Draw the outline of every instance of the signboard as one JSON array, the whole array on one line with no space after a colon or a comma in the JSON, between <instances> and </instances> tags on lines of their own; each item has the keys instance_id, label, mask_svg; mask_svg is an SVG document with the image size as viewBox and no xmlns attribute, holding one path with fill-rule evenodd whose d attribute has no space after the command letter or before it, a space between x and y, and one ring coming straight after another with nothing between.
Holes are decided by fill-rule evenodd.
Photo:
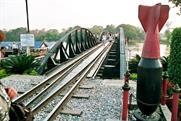
<instances>
[{"instance_id":1,"label":"signboard","mask_svg":"<svg viewBox=\"0 0 181 121\"><path fill-rule=\"evenodd\" d=\"M21 45L23 47L34 47L35 39L34 40L34 35L32 34L22 34L20 35Z\"/></svg>"}]
</instances>

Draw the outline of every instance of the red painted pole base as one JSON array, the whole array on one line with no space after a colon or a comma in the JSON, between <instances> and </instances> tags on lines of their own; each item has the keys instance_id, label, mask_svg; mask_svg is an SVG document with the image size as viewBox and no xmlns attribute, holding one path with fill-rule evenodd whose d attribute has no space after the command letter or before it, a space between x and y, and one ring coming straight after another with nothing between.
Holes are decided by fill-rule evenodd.
<instances>
[{"instance_id":1,"label":"red painted pole base","mask_svg":"<svg viewBox=\"0 0 181 121\"><path fill-rule=\"evenodd\" d=\"M122 121L127 121L128 115L128 96L129 92L128 91L124 91L123 94L123 102L122 115Z\"/></svg>"},{"instance_id":2,"label":"red painted pole base","mask_svg":"<svg viewBox=\"0 0 181 121\"><path fill-rule=\"evenodd\" d=\"M172 114L171 121L178 121L178 103L179 97L179 93L175 93L174 91L173 95L172 106Z\"/></svg>"}]
</instances>

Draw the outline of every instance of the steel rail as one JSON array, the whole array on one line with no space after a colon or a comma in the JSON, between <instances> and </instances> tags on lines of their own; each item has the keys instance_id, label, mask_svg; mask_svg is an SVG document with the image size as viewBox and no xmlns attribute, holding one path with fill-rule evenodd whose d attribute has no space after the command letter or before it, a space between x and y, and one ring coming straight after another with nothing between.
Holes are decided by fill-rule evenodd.
<instances>
[{"instance_id":1,"label":"steel rail","mask_svg":"<svg viewBox=\"0 0 181 121\"><path fill-rule=\"evenodd\" d=\"M58 77L54 79L51 83L42 90L35 96L30 100L24 104L26 107L30 108L34 105L35 105L41 101L43 97L45 97L49 91L53 89L55 85L56 85L61 82L58 81L61 80L70 72L70 71L74 69L75 65L76 66L90 54L95 51L95 49L93 50L89 53L82 57L80 60L76 61L76 63L72 64L71 68L67 68L67 70L66 70L60 74L59 75Z\"/></svg>"},{"instance_id":2,"label":"steel rail","mask_svg":"<svg viewBox=\"0 0 181 121\"><path fill-rule=\"evenodd\" d=\"M71 67L72 68L67 68L67 70L66 70L62 73L59 75L58 76L56 79L52 80L52 82L42 90L35 96L30 100L24 104L26 107L30 108L34 105L38 104L42 99L43 98L50 92L48 91L51 91L59 82L60 84L60 80L61 80L67 76L69 72L71 72L77 65L81 63L82 60L77 61L79 62L74 63Z\"/></svg>"},{"instance_id":3,"label":"steel rail","mask_svg":"<svg viewBox=\"0 0 181 121\"><path fill-rule=\"evenodd\" d=\"M48 92L49 91L53 89L55 85L56 85L61 82L58 81L61 80L70 72L70 71L74 69L74 67L75 67L83 60L88 56L95 51L96 51L97 48L96 46L96 49L91 50L91 51L84 56L79 60L77 60L75 64L74 62L71 66L72 67L67 68L65 71L58 75L58 77L54 79L51 83L42 90L35 96L30 100L24 104L26 107L30 108L34 105L35 105L42 100L43 96L44 98Z\"/></svg>"},{"instance_id":4,"label":"steel rail","mask_svg":"<svg viewBox=\"0 0 181 121\"><path fill-rule=\"evenodd\" d=\"M93 69L91 69L91 71L87 74L87 78L91 78L94 79L97 73L99 70L103 62L103 63L109 51L111 48L108 48L105 53L103 54L103 56L101 56L101 58L97 61L97 63L95 64L95 67L93 67ZM112 43L111 43L112 44ZM112 46L112 45L111 46Z\"/></svg>"},{"instance_id":5,"label":"steel rail","mask_svg":"<svg viewBox=\"0 0 181 121\"><path fill-rule=\"evenodd\" d=\"M92 78L93 79L95 79L95 77L97 74L103 63L107 55L106 53L105 55L99 64L99 65L96 69L96 70L93 75ZM108 52L110 49L109 47L109 49Z\"/></svg>"},{"instance_id":6,"label":"steel rail","mask_svg":"<svg viewBox=\"0 0 181 121\"><path fill-rule=\"evenodd\" d=\"M94 52L97 48L98 48L103 44L100 44L87 51L81 55L77 58L76 58L69 62L64 64L65 65L60 65L58 69L55 71L54 72L54 73L46 78L40 83L32 88L28 91L16 98L11 102L19 103L26 99L27 98L28 98L32 95L33 95L35 91L37 91L41 88L45 87L46 86L50 83L50 81L55 79L58 78L57 76L64 72L67 68L70 68L73 64L74 63L81 59L81 60L85 58L83 57L86 57L88 53Z\"/></svg>"},{"instance_id":7,"label":"steel rail","mask_svg":"<svg viewBox=\"0 0 181 121\"><path fill-rule=\"evenodd\" d=\"M73 91L77 89L82 80L85 78L88 73L99 59L100 58L102 57L100 56L106 56L103 54L109 51L103 51L108 48L108 46L102 51L101 52L98 56L97 56L95 60L92 61L94 62L89 63L87 67L86 68L79 77L79 78L76 82L71 88L65 95L61 100L55 107L48 115L44 120L45 121L52 121L58 114L63 108L63 107L71 97L73 95Z\"/></svg>"},{"instance_id":8,"label":"steel rail","mask_svg":"<svg viewBox=\"0 0 181 121\"><path fill-rule=\"evenodd\" d=\"M36 114L41 108L42 107L51 101L53 97L59 94L59 92L63 91L63 90L67 85L71 83L77 79L77 76L80 76L82 72L86 69L87 65L89 64L93 62L94 62L95 58L99 56L98 55L101 53L99 52L99 54L98 51L101 51L101 49L104 50L101 48L100 48L96 51L97 53L92 54L89 58L88 58L84 60L84 64L80 65L76 68L79 70L73 69L75 70L71 72L73 73L71 73L64 79L65 81L59 85L58 84L56 89L55 87L54 90L53 89L49 97L46 97L34 107L32 109L33 114ZM92 57L91 56L94 56L94 58ZM86 66L85 63L87 64ZM84 67L81 67L82 66Z\"/></svg>"},{"instance_id":9,"label":"steel rail","mask_svg":"<svg viewBox=\"0 0 181 121\"><path fill-rule=\"evenodd\" d=\"M71 98L72 94L73 91L77 88L79 84L83 79L83 78L87 77L85 76L92 67L94 64L93 62L82 74L78 80L77 82L76 80L76 82L73 86L65 95L61 100L55 107L48 115L44 120L45 121L52 121L58 114L63 108L62 108L65 104L68 99Z\"/></svg>"}]
</instances>

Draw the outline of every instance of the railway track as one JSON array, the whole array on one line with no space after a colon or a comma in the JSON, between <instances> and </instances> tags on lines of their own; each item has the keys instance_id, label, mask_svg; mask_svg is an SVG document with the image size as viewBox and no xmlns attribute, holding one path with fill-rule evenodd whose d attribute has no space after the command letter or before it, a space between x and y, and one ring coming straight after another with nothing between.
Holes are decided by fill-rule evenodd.
<instances>
[{"instance_id":1,"label":"railway track","mask_svg":"<svg viewBox=\"0 0 181 121\"><path fill-rule=\"evenodd\" d=\"M37 92L37 93L42 89L54 81L60 79L60 77L61 77L67 73L70 69L71 71L72 65L73 65L81 61L91 53L95 51L95 50L101 46L101 44L98 45L93 48L92 48L79 56L74 59L71 59L71 60L64 63L63 63L55 68L49 71L50 72L46 74L47 79L46 77L41 83L40 83L31 89L15 99L12 101L18 103L23 102L23 101L28 99Z\"/></svg>"},{"instance_id":2,"label":"railway track","mask_svg":"<svg viewBox=\"0 0 181 121\"><path fill-rule=\"evenodd\" d=\"M48 75L47 73L47 78L45 79L39 84L27 92L21 95L14 100L12 101L17 103L22 102L26 107L30 108L34 115L38 115L40 111L42 109L46 110L46 106L48 105L52 105L48 112L49 112L47 116L40 120L49 121L51 121L55 119L55 118L60 112L69 100L73 94L74 91L78 88L80 84L84 79L97 62L101 62L101 59L104 59L112 44L108 42L104 45L100 44L72 60L57 67L53 70L52 69ZM62 97L62 92L64 93ZM95 68L95 72L97 72Z\"/></svg>"}]
</instances>

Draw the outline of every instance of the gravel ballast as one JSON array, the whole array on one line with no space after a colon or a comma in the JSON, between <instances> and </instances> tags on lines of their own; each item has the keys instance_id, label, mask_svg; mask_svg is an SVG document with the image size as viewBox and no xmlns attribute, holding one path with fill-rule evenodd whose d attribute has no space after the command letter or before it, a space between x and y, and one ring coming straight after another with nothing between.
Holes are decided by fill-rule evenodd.
<instances>
[{"instance_id":1,"label":"gravel ballast","mask_svg":"<svg viewBox=\"0 0 181 121\"><path fill-rule=\"evenodd\" d=\"M85 79L82 85L91 85L95 88L91 89L78 89L75 94L87 94L90 96L89 99L83 99L71 98L66 107L66 108L73 109L80 109L82 112L81 116L64 115L62 114L57 116L56 121L103 121L116 120L114 121L120 120L121 112L122 106L121 108L122 98L122 89L123 81L119 80L116 80L116 84L113 80L93 79ZM20 75L11 75L11 76L4 78L0 80L5 86L12 86L18 91L26 91L28 90L40 82L46 77L42 76L38 76ZM35 121L39 121L44 120L39 117L35 117ZM47 115L46 112L45 114L41 114L43 115ZM40 116L43 117L45 116Z\"/></svg>"},{"instance_id":2,"label":"gravel ballast","mask_svg":"<svg viewBox=\"0 0 181 121\"><path fill-rule=\"evenodd\" d=\"M19 92L23 92L27 91L37 84L41 82L45 77L43 76L38 76L22 75L13 75L9 76L5 78L0 79L0 81L5 87L9 87L10 86L14 88Z\"/></svg>"}]
</instances>

